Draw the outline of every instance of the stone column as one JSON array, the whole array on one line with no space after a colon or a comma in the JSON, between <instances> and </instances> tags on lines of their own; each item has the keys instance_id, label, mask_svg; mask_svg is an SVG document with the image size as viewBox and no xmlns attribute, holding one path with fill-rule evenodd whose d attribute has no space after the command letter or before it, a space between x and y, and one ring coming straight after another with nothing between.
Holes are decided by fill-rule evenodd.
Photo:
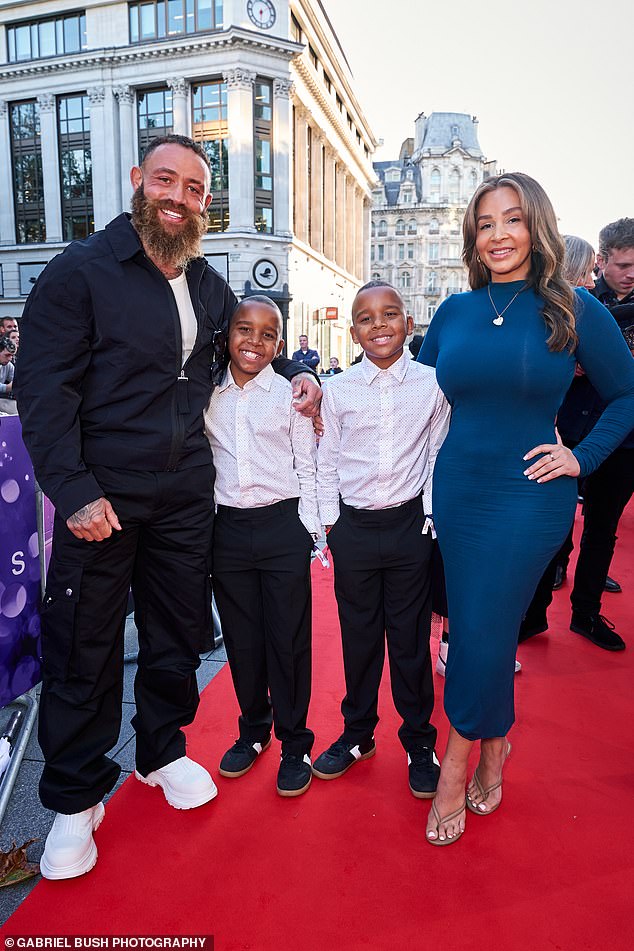
<instances>
[{"instance_id":1,"label":"stone column","mask_svg":"<svg viewBox=\"0 0 634 951\"><path fill-rule=\"evenodd\" d=\"M324 206L323 210L324 224L324 242L323 253L330 261L335 261L335 222L336 218L335 197L335 180L336 172L335 157L337 153L326 143L324 157Z\"/></svg>"},{"instance_id":2,"label":"stone column","mask_svg":"<svg viewBox=\"0 0 634 951\"><path fill-rule=\"evenodd\" d=\"M173 131L175 134L191 136L189 100L189 84L187 80L182 77L173 77L167 79L167 85L172 89L173 125Z\"/></svg>"},{"instance_id":3,"label":"stone column","mask_svg":"<svg viewBox=\"0 0 634 951\"><path fill-rule=\"evenodd\" d=\"M0 204L0 245L11 245L16 243L14 203L11 199L14 190L12 168L9 116L9 109L6 100L0 100L0 192L5 198Z\"/></svg>"},{"instance_id":4,"label":"stone column","mask_svg":"<svg viewBox=\"0 0 634 951\"><path fill-rule=\"evenodd\" d=\"M273 86L273 163L274 181L273 185L274 229L276 234L290 237L292 233L292 210L293 190L291 186L293 173L292 162L292 102L291 97L294 91L294 84L288 79L274 79Z\"/></svg>"},{"instance_id":5,"label":"stone column","mask_svg":"<svg viewBox=\"0 0 634 951\"><path fill-rule=\"evenodd\" d=\"M371 241L371 201L365 196L363 202L363 266L361 274L359 276L364 283L370 279L371 267L370 255Z\"/></svg>"},{"instance_id":6,"label":"stone column","mask_svg":"<svg viewBox=\"0 0 634 951\"><path fill-rule=\"evenodd\" d=\"M227 84L227 109L229 136L228 149L229 195L229 232L255 232L254 218L255 218L253 127L253 90L256 73L241 69L233 69L223 73L223 78Z\"/></svg>"},{"instance_id":7,"label":"stone column","mask_svg":"<svg viewBox=\"0 0 634 951\"><path fill-rule=\"evenodd\" d=\"M314 127L312 135L311 164L311 173L309 185L311 192L311 246L318 252L323 252L323 148L325 139L322 132Z\"/></svg>"},{"instance_id":8,"label":"stone column","mask_svg":"<svg viewBox=\"0 0 634 951\"><path fill-rule=\"evenodd\" d=\"M346 187L346 250L345 265L346 269L350 274L354 274L355 270L356 223L355 206L355 190L356 186L354 180L349 176L347 176Z\"/></svg>"},{"instance_id":9,"label":"stone column","mask_svg":"<svg viewBox=\"0 0 634 951\"><path fill-rule=\"evenodd\" d=\"M346 265L346 240L347 236L346 232L347 202L347 175L343 165L340 161L336 167L336 254L335 259L337 264L341 267L345 269Z\"/></svg>"},{"instance_id":10,"label":"stone column","mask_svg":"<svg viewBox=\"0 0 634 951\"><path fill-rule=\"evenodd\" d=\"M364 243L365 239L364 224L364 194L362 188L356 185L355 190L355 264L354 273L357 278L362 279L364 272Z\"/></svg>"},{"instance_id":11,"label":"stone column","mask_svg":"<svg viewBox=\"0 0 634 951\"><path fill-rule=\"evenodd\" d=\"M308 242L308 221L307 217L308 203L308 182L307 159L308 137L308 112L300 102L295 105L295 163L294 186L295 232L300 241Z\"/></svg>"},{"instance_id":12,"label":"stone column","mask_svg":"<svg viewBox=\"0 0 634 951\"><path fill-rule=\"evenodd\" d=\"M128 210L133 190L130 181L130 171L132 167L138 165L139 158L138 151L137 132L135 118L135 91L129 86L115 86L113 90L113 94L118 103L119 115L120 165L121 189L120 203L123 210Z\"/></svg>"},{"instance_id":13,"label":"stone column","mask_svg":"<svg viewBox=\"0 0 634 951\"><path fill-rule=\"evenodd\" d=\"M57 129L56 104L55 94L47 93L37 97L40 116L40 126L45 217L46 223L46 242L59 242L63 240L61 200L60 168Z\"/></svg>"},{"instance_id":14,"label":"stone column","mask_svg":"<svg viewBox=\"0 0 634 951\"><path fill-rule=\"evenodd\" d=\"M95 230L100 230L117 214L121 212L121 176L120 172L121 162L117 147L118 137L115 132L114 98L106 87L100 86L87 89L90 106L90 130L93 188L93 202L95 225Z\"/></svg>"}]
</instances>

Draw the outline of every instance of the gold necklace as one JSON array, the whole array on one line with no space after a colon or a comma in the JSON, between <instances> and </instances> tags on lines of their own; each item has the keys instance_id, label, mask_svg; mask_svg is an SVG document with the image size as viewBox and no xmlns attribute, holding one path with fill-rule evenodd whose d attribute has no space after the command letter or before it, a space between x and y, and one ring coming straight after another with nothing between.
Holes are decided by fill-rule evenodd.
<instances>
[{"instance_id":1,"label":"gold necklace","mask_svg":"<svg viewBox=\"0 0 634 951\"><path fill-rule=\"evenodd\" d=\"M501 326L504 321L504 315L516 299L525 289L527 285L525 283L514 295L501 312L498 311L492 298L490 289L490 285L487 285L488 296L492 307L496 315L496 318L492 319L492 323L497 326Z\"/></svg>"}]
</instances>

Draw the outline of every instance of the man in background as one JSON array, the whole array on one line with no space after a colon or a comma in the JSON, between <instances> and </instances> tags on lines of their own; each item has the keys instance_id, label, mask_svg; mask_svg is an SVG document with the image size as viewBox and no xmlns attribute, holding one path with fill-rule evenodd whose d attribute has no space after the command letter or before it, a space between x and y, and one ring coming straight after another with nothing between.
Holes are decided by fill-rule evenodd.
<instances>
[{"instance_id":1,"label":"man in background","mask_svg":"<svg viewBox=\"0 0 634 951\"><path fill-rule=\"evenodd\" d=\"M308 347L308 337L305 335L299 335L299 342L300 348L294 352L292 358L294 361L302 363L316 371L320 361L319 353L315 350Z\"/></svg>"},{"instance_id":2,"label":"man in background","mask_svg":"<svg viewBox=\"0 0 634 951\"><path fill-rule=\"evenodd\" d=\"M15 345L6 334L0 337L0 412L9 415L17 415L17 406L13 394L14 366L12 361L17 349Z\"/></svg>"},{"instance_id":3,"label":"man in background","mask_svg":"<svg viewBox=\"0 0 634 951\"><path fill-rule=\"evenodd\" d=\"M620 518L634 491L634 430L623 442L584 482L584 524L571 597L572 611L571 630L586 637L598 646L611 651L624 650L625 643L610 621L601 614L601 600L617 538L616 534ZM623 218L607 225L600 233L597 262L601 274L592 293L612 312L632 350L634 329L634 218ZM558 429L565 442L580 442L593 427L604 409L604 403L584 374L574 379L558 415Z\"/></svg>"}]
</instances>

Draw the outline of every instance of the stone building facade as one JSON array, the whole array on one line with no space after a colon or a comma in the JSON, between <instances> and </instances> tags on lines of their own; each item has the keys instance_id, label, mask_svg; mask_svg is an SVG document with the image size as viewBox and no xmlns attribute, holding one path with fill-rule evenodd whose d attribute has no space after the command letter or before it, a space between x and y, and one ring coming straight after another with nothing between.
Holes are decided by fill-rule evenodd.
<instances>
[{"instance_id":1,"label":"stone building facade","mask_svg":"<svg viewBox=\"0 0 634 951\"><path fill-rule=\"evenodd\" d=\"M130 207L129 172L152 137L169 132L188 134L204 145L212 165L212 201L203 252L228 279L237 295L267 293L278 298L287 319L286 334L291 351L303 332L328 355L350 362L346 316L356 289L368 277L371 191L375 179L371 159L376 141L354 92L352 77L338 39L320 0L69 0L0 0L0 310L18 316L41 268L72 239L84 237Z\"/></svg>"},{"instance_id":2,"label":"stone building facade","mask_svg":"<svg viewBox=\"0 0 634 951\"><path fill-rule=\"evenodd\" d=\"M495 173L495 164L485 158L479 144L477 119L464 114L444 112L418 116L415 125L415 135L403 142L398 160L373 163L378 182L373 191L371 238L371 273L373 278L387 280L399 289L414 320L416 333L424 331L441 301L449 294L467 289L466 270L462 263L462 221L468 201L483 179Z\"/></svg>"}]
</instances>

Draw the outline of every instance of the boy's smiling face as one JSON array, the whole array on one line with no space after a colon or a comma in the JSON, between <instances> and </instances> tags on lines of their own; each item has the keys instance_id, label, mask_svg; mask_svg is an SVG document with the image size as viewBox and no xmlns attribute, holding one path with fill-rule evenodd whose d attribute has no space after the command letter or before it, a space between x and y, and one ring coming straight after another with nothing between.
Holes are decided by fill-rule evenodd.
<instances>
[{"instance_id":1,"label":"boy's smiling face","mask_svg":"<svg viewBox=\"0 0 634 951\"><path fill-rule=\"evenodd\" d=\"M240 304L232 318L229 334L228 349L231 362L231 370L234 381L241 387L268 365L281 353L284 343L282 337L282 322L280 314L276 308L261 302L247 300Z\"/></svg>"},{"instance_id":2,"label":"boy's smiling face","mask_svg":"<svg viewBox=\"0 0 634 951\"><path fill-rule=\"evenodd\" d=\"M355 343L359 344L373 363L382 369L386 369L398 360L402 354L405 339L413 330L413 319L406 316L402 298L394 288L387 286L375 286L359 292L353 302L351 334Z\"/></svg>"}]
</instances>

